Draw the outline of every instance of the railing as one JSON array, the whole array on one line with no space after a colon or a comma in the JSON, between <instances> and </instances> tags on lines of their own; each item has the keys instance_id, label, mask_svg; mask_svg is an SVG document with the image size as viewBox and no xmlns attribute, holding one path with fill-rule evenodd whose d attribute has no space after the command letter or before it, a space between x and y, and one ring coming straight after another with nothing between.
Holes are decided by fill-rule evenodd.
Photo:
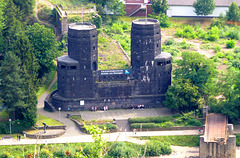
<instances>
[{"instance_id":1,"label":"railing","mask_svg":"<svg viewBox=\"0 0 240 158\"><path fill-rule=\"evenodd\" d=\"M138 11L143 7L143 4L142 4L137 8L130 14L129 13L129 17L130 17Z\"/></svg>"}]
</instances>

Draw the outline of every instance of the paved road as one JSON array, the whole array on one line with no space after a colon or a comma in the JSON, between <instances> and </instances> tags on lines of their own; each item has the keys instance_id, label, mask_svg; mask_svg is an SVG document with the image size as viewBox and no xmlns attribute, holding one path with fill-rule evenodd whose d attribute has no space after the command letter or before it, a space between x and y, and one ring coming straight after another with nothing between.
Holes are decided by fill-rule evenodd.
<instances>
[{"instance_id":1,"label":"paved road","mask_svg":"<svg viewBox=\"0 0 240 158\"><path fill-rule=\"evenodd\" d=\"M138 139L136 139L136 137L145 136L157 136L176 135L199 135L198 130L183 130L181 131L154 131L142 132L138 132L135 134L132 132L120 132L105 134L102 135L104 139L105 139L108 141L126 141L141 144L145 142ZM67 143L74 143L89 142L93 142L92 136L90 135L82 135L78 136L74 136L62 137L50 139L42 139L38 140L34 139L21 139L21 141L18 141L15 139L0 140L0 145L16 145L35 144L43 144Z\"/></svg>"}]
</instances>

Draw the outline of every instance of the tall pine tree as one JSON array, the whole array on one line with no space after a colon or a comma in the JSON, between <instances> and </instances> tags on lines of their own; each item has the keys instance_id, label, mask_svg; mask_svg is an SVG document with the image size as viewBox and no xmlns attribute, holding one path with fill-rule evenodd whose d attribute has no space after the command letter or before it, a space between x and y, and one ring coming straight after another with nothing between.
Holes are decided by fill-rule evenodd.
<instances>
[{"instance_id":1,"label":"tall pine tree","mask_svg":"<svg viewBox=\"0 0 240 158\"><path fill-rule=\"evenodd\" d=\"M22 120L24 117L22 113L20 112L22 108L26 106L24 102L23 81L24 81L21 75L20 63L20 59L12 52L7 52L4 57L4 60L2 61L0 74L1 82L1 89L0 87L1 93L0 93L3 104L3 105L7 107L10 116L13 120L18 119Z\"/></svg>"}]
</instances>

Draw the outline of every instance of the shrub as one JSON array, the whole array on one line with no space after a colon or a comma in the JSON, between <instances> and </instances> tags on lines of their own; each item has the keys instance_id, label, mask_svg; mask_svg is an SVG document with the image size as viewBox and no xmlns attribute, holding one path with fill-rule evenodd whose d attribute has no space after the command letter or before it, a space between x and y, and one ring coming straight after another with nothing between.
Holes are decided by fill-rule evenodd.
<instances>
[{"instance_id":1,"label":"shrub","mask_svg":"<svg viewBox=\"0 0 240 158\"><path fill-rule=\"evenodd\" d=\"M164 128L168 127L172 127L176 124L172 123L174 122L169 121L159 124L159 126Z\"/></svg>"},{"instance_id":2,"label":"shrub","mask_svg":"<svg viewBox=\"0 0 240 158\"><path fill-rule=\"evenodd\" d=\"M231 61L232 66L236 68L240 69L240 60L238 59L233 59L235 60Z\"/></svg>"},{"instance_id":3,"label":"shrub","mask_svg":"<svg viewBox=\"0 0 240 158\"><path fill-rule=\"evenodd\" d=\"M209 35L208 40L213 41L215 41L219 39L219 35L220 31L218 27L216 26L214 26L214 28L213 26L209 32Z\"/></svg>"},{"instance_id":4,"label":"shrub","mask_svg":"<svg viewBox=\"0 0 240 158\"><path fill-rule=\"evenodd\" d=\"M212 21L211 25L210 26L210 27L214 27L215 26L219 28L222 28L224 26L225 22L223 19L219 18L213 18Z\"/></svg>"},{"instance_id":5,"label":"shrub","mask_svg":"<svg viewBox=\"0 0 240 158\"><path fill-rule=\"evenodd\" d=\"M134 118L130 118L129 121L131 124L134 123L161 123L172 120L172 117L170 116L159 116L157 117L142 117Z\"/></svg>"},{"instance_id":6,"label":"shrub","mask_svg":"<svg viewBox=\"0 0 240 158\"><path fill-rule=\"evenodd\" d=\"M202 126L203 124L204 123L198 120L193 118L194 119L190 119L189 122L186 123L190 126Z\"/></svg>"},{"instance_id":7,"label":"shrub","mask_svg":"<svg viewBox=\"0 0 240 158\"><path fill-rule=\"evenodd\" d=\"M115 23L114 22L111 28L112 33L119 34L123 34L123 30L121 26L119 24Z\"/></svg>"},{"instance_id":8,"label":"shrub","mask_svg":"<svg viewBox=\"0 0 240 158\"><path fill-rule=\"evenodd\" d=\"M162 142L158 141L151 140L151 141L147 143L146 155L144 156L158 156L162 155L171 154L172 150L169 144L166 144Z\"/></svg>"},{"instance_id":9,"label":"shrub","mask_svg":"<svg viewBox=\"0 0 240 158\"><path fill-rule=\"evenodd\" d=\"M216 54L218 58L224 58L225 56L225 54L221 52L219 52Z\"/></svg>"},{"instance_id":10,"label":"shrub","mask_svg":"<svg viewBox=\"0 0 240 158\"><path fill-rule=\"evenodd\" d=\"M100 15L96 14L97 15L92 16L92 20L94 25L98 28L101 28L102 26L102 17Z\"/></svg>"},{"instance_id":11,"label":"shrub","mask_svg":"<svg viewBox=\"0 0 240 158\"><path fill-rule=\"evenodd\" d=\"M228 37L232 39L239 40L240 38L240 31L236 28L231 29L228 33L227 37Z\"/></svg>"},{"instance_id":12,"label":"shrub","mask_svg":"<svg viewBox=\"0 0 240 158\"><path fill-rule=\"evenodd\" d=\"M221 46L219 45L217 45L214 50L215 50L216 53L220 52L221 48Z\"/></svg>"},{"instance_id":13,"label":"shrub","mask_svg":"<svg viewBox=\"0 0 240 158\"><path fill-rule=\"evenodd\" d=\"M166 45L171 45L175 43L173 42L175 42L173 38L169 38L171 39L167 39L164 43Z\"/></svg>"},{"instance_id":14,"label":"shrub","mask_svg":"<svg viewBox=\"0 0 240 158\"><path fill-rule=\"evenodd\" d=\"M226 48L230 48L228 49L233 48L234 48L236 44L236 41L232 40L228 40L226 43Z\"/></svg>"},{"instance_id":15,"label":"shrub","mask_svg":"<svg viewBox=\"0 0 240 158\"><path fill-rule=\"evenodd\" d=\"M131 125L131 129L137 128L141 128L141 127L145 129L146 128L157 128L160 126L154 123L134 123L132 124Z\"/></svg>"},{"instance_id":16,"label":"shrub","mask_svg":"<svg viewBox=\"0 0 240 158\"><path fill-rule=\"evenodd\" d=\"M234 49L234 53L239 53L240 51L240 47L237 47Z\"/></svg>"},{"instance_id":17,"label":"shrub","mask_svg":"<svg viewBox=\"0 0 240 158\"><path fill-rule=\"evenodd\" d=\"M175 34L175 36L179 37L183 37L183 30L179 28L177 28Z\"/></svg>"},{"instance_id":18,"label":"shrub","mask_svg":"<svg viewBox=\"0 0 240 158\"><path fill-rule=\"evenodd\" d=\"M236 145L239 146L240 146L240 134L236 134Z\"/></svg>"},{"instance_id":19,"label":"shrub","mask_svg":"<svg viewBox=\"0 0 240 158\"><path fill-rule=\"evenodd\" d=\"M182 146L196 147L199 146L199 136L195 135L182 136L184 135L180 136L157 136L147 137L147 139L152 140L156 140L158 141L167 143L171 145ZM141 137L141 139L146 139L146 137Z\"/></svg>"},{"instance_id":20,"label":"shrub","mask_svg":"<svg viewBox=\"0 0 240 158\"><path fill-rule=\"evenodd\" d=\"M171 26L171 24L168 16L163 13L164 14L159 14L158 19L160 23L160 26L164 28L167 28Z\"/></svg>"},{"instance_id":21,"label":"shrub","mask_svg":"<svg viewBox=\"0 0 240 158\"><path fill-rule=\"evenodd\" d=\"M137 156L137 152L136 152L135 148L131 147L133 146L129 146L124 142L116 142L112 147L110 151L109 150L108 155L109 157L130 158L135 157Z\"/></svg>"}]
</instances>

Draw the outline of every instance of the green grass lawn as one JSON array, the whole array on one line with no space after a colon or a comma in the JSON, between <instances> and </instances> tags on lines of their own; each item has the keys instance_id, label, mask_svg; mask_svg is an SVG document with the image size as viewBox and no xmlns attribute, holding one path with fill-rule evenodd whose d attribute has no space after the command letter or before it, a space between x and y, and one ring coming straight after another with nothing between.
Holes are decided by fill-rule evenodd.
<instances>
[{"instance_id":1,"label":"green grass lawn","mask_svg":"<svg viewBox=\"0 0 240 158\"><path fill-rule=\"evenodd\" d=\"M43 76L42 82L37 92L37 98L39 99L43 93L44 94L46 92L53 79L56 72L57 71L53 70L49 73L44 77Z\"/></svg>"},{"instance_id":2,"label":"green grass lawn","mask_svg":"<svg viewBox=\"0 0 240 158\"><path fill-rule=\"evenodd\" d=\"M57 79L56 81L51 88L50 87L49 93L54 92L52 91L57 90Z\"/></svg>"},{"instance_id":3,"label":"green grass lawn","mask_svg":"<svg viewBox=\"0 0 240 158\"><path fill-rule=\"evenodd\" d=\"M37 123L36 121L36 126L38 126L39 124L40 127L44 125L41 123L45 122L48 126L59 126L64 125L58 121L44 116L40 115L39 114L39 119Z\"/></svg>"},{"instance_id":4,"label":"green grass lawn","mask_svg":"<svg viewBox=\"0 0 240 158\"><path fill-rule=\"evenodd\" d=\"M181 146L198 147L199 145L199 136L197 135L190 135L188 136L161 136L145 137L140 137L140 139L145 140L157 140L162 142L169 143L171 145Z\"/></svg>"}]
</instances>

